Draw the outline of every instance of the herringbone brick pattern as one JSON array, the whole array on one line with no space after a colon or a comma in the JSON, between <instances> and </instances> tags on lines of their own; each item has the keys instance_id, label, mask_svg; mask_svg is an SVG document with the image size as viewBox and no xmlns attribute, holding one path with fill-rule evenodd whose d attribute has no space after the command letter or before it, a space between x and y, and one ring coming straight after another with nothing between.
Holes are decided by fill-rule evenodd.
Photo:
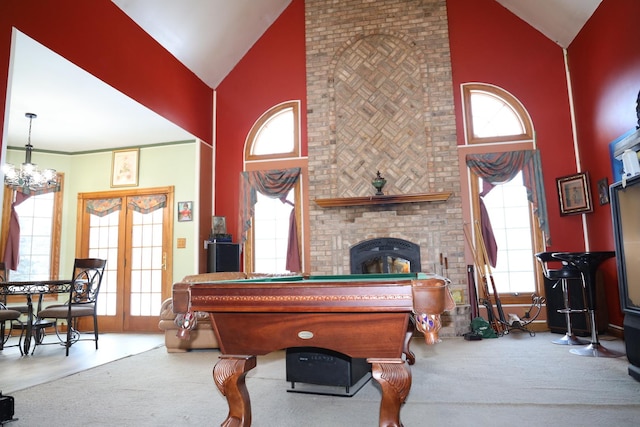
<instances>
[{"instance_id":1,"label":"herringbone brick pattern","mask_svg":"<svg viewBox=\"0 0 640 427\"><path fill-rule=\"evenodd\" d=\"M343 197L367 195L373 191L373 187L364 185L354 186L353 182L368 183L375 175L379 169L390 184L383 191L397 194L415 192L417 188L427 188L424 131L425 124L422 116L424 95L421 84L420 65L410 47L400 39L387 35L373 35L361 39L344 52L337 64L333 75L336 118L336 155L338 192Z\"/></svg>"}]
</instances>

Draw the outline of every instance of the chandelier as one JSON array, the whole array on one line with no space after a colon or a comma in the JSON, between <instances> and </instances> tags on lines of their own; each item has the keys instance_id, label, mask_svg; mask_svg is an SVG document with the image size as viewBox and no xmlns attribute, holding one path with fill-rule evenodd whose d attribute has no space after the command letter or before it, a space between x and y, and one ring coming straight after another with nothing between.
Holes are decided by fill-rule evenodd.
<instances>
[{"instance_id":1,"label":"chandelier","mask_svg":"<svg viewBox=\"0 0 640 427\"><path fill-rule=\"evenodd\" d=\"M26 145L25 162L21 164L19 168L11 164L7 163L3 166L4 180L6 185L15 190L25 193L29 193L52 188L56 188L58 186L56 170L52 169L39 170L36 164L31 163L31 156L33 148L31 144L31 130L32 120L38 116L33 113L26 113L25 117L29 118L29 128L28 141Z\"/></svg>"}]
</instances>

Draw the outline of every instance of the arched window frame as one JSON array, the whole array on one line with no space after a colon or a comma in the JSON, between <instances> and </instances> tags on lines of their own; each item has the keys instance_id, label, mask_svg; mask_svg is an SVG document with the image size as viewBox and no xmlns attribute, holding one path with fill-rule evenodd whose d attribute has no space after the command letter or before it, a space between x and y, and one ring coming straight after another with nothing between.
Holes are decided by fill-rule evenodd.
<instances>
[{"instance_id":1,"label":"arched window frame","mask_svg":"<svg viewBox=\"0 0 640 427\"><path fill-rule=\"evenodd\" d=\"M245 162L291 158L298 158L300 155L300 130L299 119L300 101L288 101L277 105L266 111L256 122L253 126L248 135L245 144ZM294 134L293 149L289 152L257 155L253 154L254 144L260 132L269 121L285 110L292 110L293 118Z\"/></svg>"},{"instance_id":2,"label":"arched window frame","mask_svg":"<svg viewBox=\"0 0 640 427\"><path fill-rule=\"evenodd\" d=\"M464 113L463 115L464 119L466 134L466 144L480 144L523 141L533 141L534 138L532 121L527 111L517 98L508 92L496 86L478 83L462 84L462 93ZM478 137L474 130L472 116L472 96L478 93L489 95L502 101L518 118L524 130L524 132L518 134L488 137Z\"/></svg>"},{"instance_id":3,"label":"arched window frame","mask_svg":"<svg viewBox=\"0 0 640 427\"><path fill-rule=\"evenodd\" d=\"M273 106L264 112L254 124L249 132L245 141L244 158L244 171L271 170L299 167L301 171L300 178L294 188L297 232L298 232L298 245L300 249L300 259L302 271L308 271L309 250L308 239L309 234L308 211L308 169L308 159L301 156L300 115L300 100L289 100ZM253 154L253 146L261 130L269 120L287 109L291 109L293 114L294 138L294 143L291 151L278 153L257 155ZM243 250L244 272L255 272L254 253L254 231L252 226L247 232Z\"/></svg>"},{"instance_id":4,"label":"arched window frame","mask_svg":"<svg viewBox=\"0 0 640 427\"><path fill-rule=\"evenodd\" d=\"M59 191L54 192L54 203L52 209L51 238L49 252L49 279L59 279L60 254L63 206L64 173L57 172L57 180L60 187ZM0 234L0 253L4 255L8 238L9 226L11 215L11 205L15 199L15 191L5 186L3 192L2 231ZM50 297L45 297L45 299L50 299ZM6 275L10 276L9 271Z\"/></svg>"},{"instance_id":5,"label":"arched window frame","mask_svg":"<svg viewBox=\"0 0 640 427\"><path fill-rule=\"evenodd\" d=\"M507 91L494 85L474 82L461 85L463 120L464 125L465 145L459 147L459 160L461 164L461 175L466 177L468 187L464 189L469 201L469 205L464 212L465 222L470 223L475 219L480 218L480 211L479 204L473 195L477 195L482 190L478 188L477 176L470 171L465 162L466 155L471 154L496 153L524 150L536 150L536 144L533 123L529 114L520 101ZM489 94L505 103L513 113L517 115L524 131L517 134L486 137L476 137L473 128L471 96L475 93ZM534 251L539 250L545 250L544 237L536 221L532 220L532 235ZM501 295L502 304L523 304L530 303L528 296L520 295ZM544 295L544 286L543 277L539 269L538 262L533 262L536 278L535 291L540 295ZM479 242L475 241L478 248Z\"/></svg>"}]
</instances>

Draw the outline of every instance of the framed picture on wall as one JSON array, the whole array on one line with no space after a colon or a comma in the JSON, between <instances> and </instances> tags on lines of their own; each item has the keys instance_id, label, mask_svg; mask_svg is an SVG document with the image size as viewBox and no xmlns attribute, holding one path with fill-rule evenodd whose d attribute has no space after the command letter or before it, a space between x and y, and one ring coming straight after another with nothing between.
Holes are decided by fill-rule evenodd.
<instances>
[{"instance_id":1,"label":"framed picture on wall","mask_svg":"<svg viewBox=\"0 0 640 427\"><path fill-rule=\"evenodd\" d=\"M193 201L184 201L182 202L178 202L178 222L193 221Z\"/></svg>"},{"instance_id":2,"label":"framed picture on wall","mask_svg":"<svg viewBox=\"0 0 640 427\"><path fill-rule=\"evenodd\" d=\"M558 190L560 206L560 213L562 216L592 212L593 208L589 184L589 178L587 173L578 173L573 175L562 177L556 179Z\"/></svg>"},{"instance_id":3,"label":"framed picture on wall","mask_svg":"<svg viewBox=\"0 0 640 427\"><path fill-rule=\"evenodd\" d=\"M112 158L111 187L117 187L138 186L139 148L134 149L130 149L113 151Z\"/></svg>"},{"instance_id":4,"label":"framed picture on wall","mask_svg":"<svg viewBox=\"0 0 640 427\"><path fill-rule=\"evenodd\" d=\"M598 194L600 205L604 205L609 203L609 186L607 177L606 177L599 180L597 185L598 189Z\"/></svg>"}]
</instances>

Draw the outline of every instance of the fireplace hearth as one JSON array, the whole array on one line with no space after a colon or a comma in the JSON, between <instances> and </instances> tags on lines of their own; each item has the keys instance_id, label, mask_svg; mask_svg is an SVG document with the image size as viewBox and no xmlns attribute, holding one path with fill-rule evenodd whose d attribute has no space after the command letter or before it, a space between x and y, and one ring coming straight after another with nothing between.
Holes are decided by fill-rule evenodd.
<instances>
[{"instance_id":1,"label":"fireplace hearth","mask_svg":"<svg viewBox=\"0 0 640 427\"><path fill-rule=\"evenodd\" d=\"M401 239L385 237L387 238L376 238L363 241L355 245L350 248L350 262L351 274L392 273L398 273L421 272L420 246L412 242Z\"/></svg>"}]
</instances>

